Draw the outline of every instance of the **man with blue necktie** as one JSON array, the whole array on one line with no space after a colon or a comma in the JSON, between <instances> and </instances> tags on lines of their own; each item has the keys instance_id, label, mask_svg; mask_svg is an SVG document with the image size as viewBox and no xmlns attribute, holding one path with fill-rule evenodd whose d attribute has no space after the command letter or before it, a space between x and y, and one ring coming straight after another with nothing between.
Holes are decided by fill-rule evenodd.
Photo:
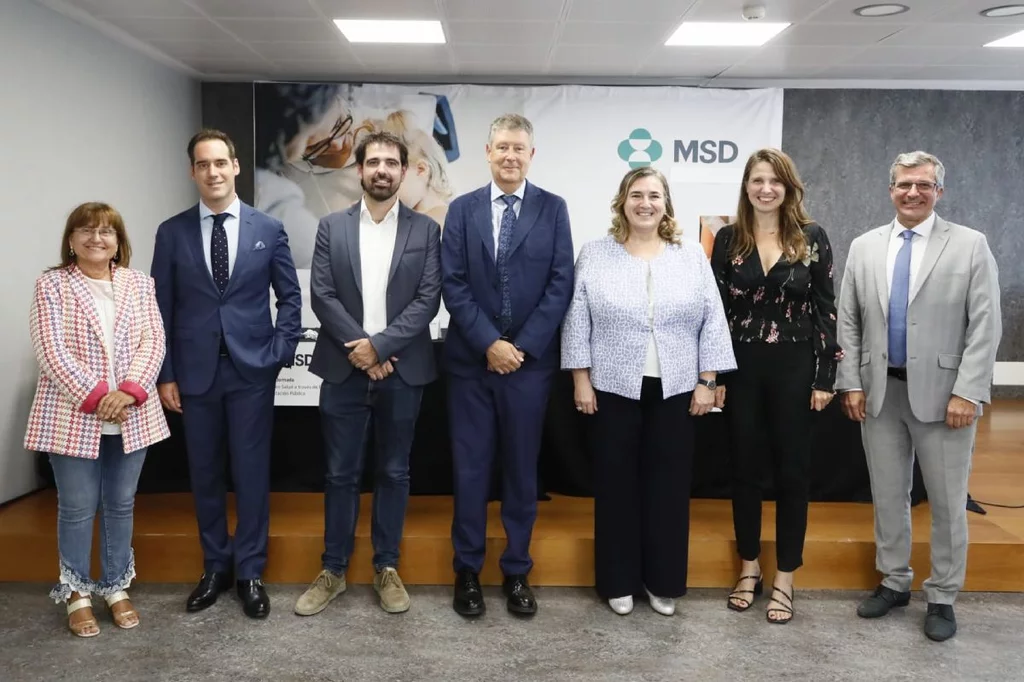
<instances>
[{"instance_id":1,"label":"man with blue necktie","mask_svg":"<svg viewBox=\"0 0 1024 682\"><path fill-rule=\"evenodd\" d=\"M924 634L934 641L948 640L957 630L953 605L965 579L967 552L967 487L977 420L983 403L989 402L996 352L1001 334L998 275L995 261L983 233L943 220L933 210L943 191L945 168L936 156L920 151L899 154L890 170L890 195L897 212L896 219L853 240L841 286L837 342L847 353L839 365L836 385L845 415L861 424L874 505L877 570L884 576L881 584L858 606L858 616L874 619L909 603L912 582L910 497L915 453L919 462L932 510L931 575L924 582L927 611Z\"/></svg>"},{"instance_id":2,"label":"man with blue necktie","mask_svg":"<svg viewBox=\"0 0 1024 682\"><path fill-rule=\"evenodd\" d=\"M269 524L270 451L276 378L281 368L292 363L300 332L301 292L283 224L241 202L234 191L239 166L232 141L221 131L203 130L187 144L192 174L201 198L198 204L162 223L157 232L151 272L166 333L167 350L157 387L164 408L182 414L191 485L204 558L204 574L187 601L187 611L205 610L234 582L246 616L265 618L271 606L261 580L266 561ZM232 539L227 527L224 445L229 453L238 522ZM276 323L271 319L270 288L276 295Z\"/></svg>"},{"instance_id":3,"label":"man with blue necktie","mask_svg":"<svg viewBox=\"0 0 1024 682\"><path fill-rule=\"evenodd\" d=\"M535 150L532 124L522 115L506 114L492 122L486 150L493 182L452 201L445 221L441 252L443 301L451 317L443 352L447 374L454 480L454 513L452 532L456 576L453 608L463 616L479 616L485 608L479 577L484 562L488 498L495 459L501 470L501 516L508 544L500 560L508 611L531 616L538 608L527 578L532 566L529 547L537 509L537 468L543 424L551 382L559 367L558 331L573 292L573 249L566 201L525 181Z\"/></svg>"}]
</instances>

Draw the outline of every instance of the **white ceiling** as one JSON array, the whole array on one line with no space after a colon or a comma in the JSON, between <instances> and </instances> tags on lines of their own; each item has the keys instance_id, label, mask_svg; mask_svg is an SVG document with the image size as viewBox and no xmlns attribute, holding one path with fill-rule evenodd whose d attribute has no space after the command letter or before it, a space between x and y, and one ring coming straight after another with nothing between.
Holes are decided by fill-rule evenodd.
<instances>
[{"instance_id":1,"label":"white ceiling","mask_svg":"<svg viewBox=\"0 0 1024 682\"><path fill-rule=\"evenodd\" d=\"M664 82L710 86L789 83L793 81L938 81L1003 82L1012 87L1024 87L1024 48L983 49L982 44L1024 29L1024 16L1000 19L983 18L978 12L1011 0L901 0L911 11L888 18L860 18L851 10L877 0L765 0L768 21L790 21L793 25L761 48L705 48L665 47L663 43L681 21L737 21L747 0L37 0L162 60L206 80L391 80L457 82ZM348 43L332 23L333 18L439 19L449 42L444 45L372 45Z\"/></svg>"}]
</instances>

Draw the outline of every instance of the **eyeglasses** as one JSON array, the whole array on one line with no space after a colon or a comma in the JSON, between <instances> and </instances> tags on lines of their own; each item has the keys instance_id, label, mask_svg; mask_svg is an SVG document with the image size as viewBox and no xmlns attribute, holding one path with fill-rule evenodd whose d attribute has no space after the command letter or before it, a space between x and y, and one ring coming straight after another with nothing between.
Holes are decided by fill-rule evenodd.
<instances>
[{"instance_id":1,"label":"eyeglasses","mask_svg":"<svg viewBox=\"0 0 1024 682\"><path fill-rule=\"evenodd\" d=\"M302 157L302 160L309 163L328 150L336 139L348 133L352 127L353 121L351 114L341 117L339 117L328 136L322 140L308 147Z\"/></svg>"},{"instance_id":2,"label":"eyeglasses","mask_svg":"<svg viewBox=\"0 0 1024 682\"><path fill-rule=\"evenodd\" d=\"M938 183L928 182L900 182L892 184L896 190L902 193L910 192L915 186L920 194L927 194L932 192L939 188Z\"/></svg>"},{"instance_id":3,"label":"eyeglasses","mask_svg":"<svg viewBox=\"0 0 1024 682\"><path fill-rule=\"evenodd\" d=\"M81 236L86 237L97 235L103 238L109 238L116 237L117 233L115 229L110 227L78 227L73 229L75 233Z\"/></svg>"}]
</instances>

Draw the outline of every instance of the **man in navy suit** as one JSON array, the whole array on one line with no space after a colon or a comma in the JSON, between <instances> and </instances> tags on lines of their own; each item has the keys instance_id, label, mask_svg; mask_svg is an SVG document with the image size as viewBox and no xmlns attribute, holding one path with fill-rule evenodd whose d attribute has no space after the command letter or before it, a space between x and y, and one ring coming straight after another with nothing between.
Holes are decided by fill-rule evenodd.
<instances>
[{"instance_id":1,"label":"man in navy suit","mask_svg":"<svg viewBox=\"0 0 1024 682\"><path fill-rule=\"evenodd\" d=\"M159 225L151 271L166 332L167 352L157 385L164 408L182 414L191 482L204 558L204 575L186 603L189 611L205 610L237 577L236 588L247 616L260 619L269 615L270 603L260 579L266 562L269 522L269 470L275 386L279 369L292 363L300 332L301 292L283 224L239 201L234 189L239 166L232 141L221 131L203 130L190 140L188 147L192 176L199 190L201 202ZM238 520L233 541L227 527L224 443L229 453ZM272 319L269 291L273 287L277 301L276 326Z\"/></svg>"},{"instance_id":2,"label":"man in navy suit","mask_svg":"<svg viewBox=\"0 0 1024 682\"><path fill-rule=\"evenodd\" d=\"M478 576L484 562L487 510L492 467L498 455L502 474L501 515L508 543L499 563L504 576L503 588L510 612L529 615L536 612L536 602L526 577L532 567L529 548L537 506L537 466L550 383L559 366L557 333L573 293L573 250L566 201L525 181L534 152L532 124L523 116L508 113L492 122L486 152L493 179L487 186L453 200L449 208L442 237L442 295L450 317L444 353L449 380L449 406L454 475L454 515L452 531L456 577L453 607L460 615L479 616L485 608Z\"/></svg>"}]
</instances>

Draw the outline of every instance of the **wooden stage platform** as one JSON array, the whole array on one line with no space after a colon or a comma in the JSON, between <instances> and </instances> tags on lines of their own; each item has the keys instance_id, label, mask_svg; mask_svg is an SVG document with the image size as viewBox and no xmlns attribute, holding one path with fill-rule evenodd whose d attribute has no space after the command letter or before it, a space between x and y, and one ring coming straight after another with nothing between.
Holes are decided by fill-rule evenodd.
<instances>
[{"instance_id":1,"label":"wooden stage platform","mask_svg":"<svg viewBox=\"0 0 1024 682\"><path fill-rule=\"evenodd\" d=\"M858 503L812 503L803 567L797 582L804 589L867 589L876 584L871 505ZM190 494L154 494L138 496L136 506L135 545L139 582L193 582L203 570ZM537 585L584 586L593 584L593 512L591 499L558 496L541 503L532 545L535 567L530 579ZM56 576L56 494L47 489L0 507L0 581L51 582ZM1024 494L1024 401L997 402L980 423L970 489L973 496L980 501L1021 505ZM319 572L323 527L323 495L310 493L273 495L269 560L264 579L272 583L306 583ZM987 516L969 513L970 541L966 591L1022 591L1024 568L1024 509L987 508ZM402 550L402 576L408 584L448 584L452 581L450 531L452 504L450 497L413 497L410 501ZM733 585L738 565L732 532L730 503L726 500L693 500L691 510L689 586L725 588ZM364 496L349 580L360 584L372 581L369 496ZM915 588L928 573L930 519L927 503L913 509ZM491 504L488 527L488 558L482 580L490 585L501 582L497 561L505 543L496 504ZM774 565L774 505L765 503L763 565Z\"/></svg>"}]
</instances>

